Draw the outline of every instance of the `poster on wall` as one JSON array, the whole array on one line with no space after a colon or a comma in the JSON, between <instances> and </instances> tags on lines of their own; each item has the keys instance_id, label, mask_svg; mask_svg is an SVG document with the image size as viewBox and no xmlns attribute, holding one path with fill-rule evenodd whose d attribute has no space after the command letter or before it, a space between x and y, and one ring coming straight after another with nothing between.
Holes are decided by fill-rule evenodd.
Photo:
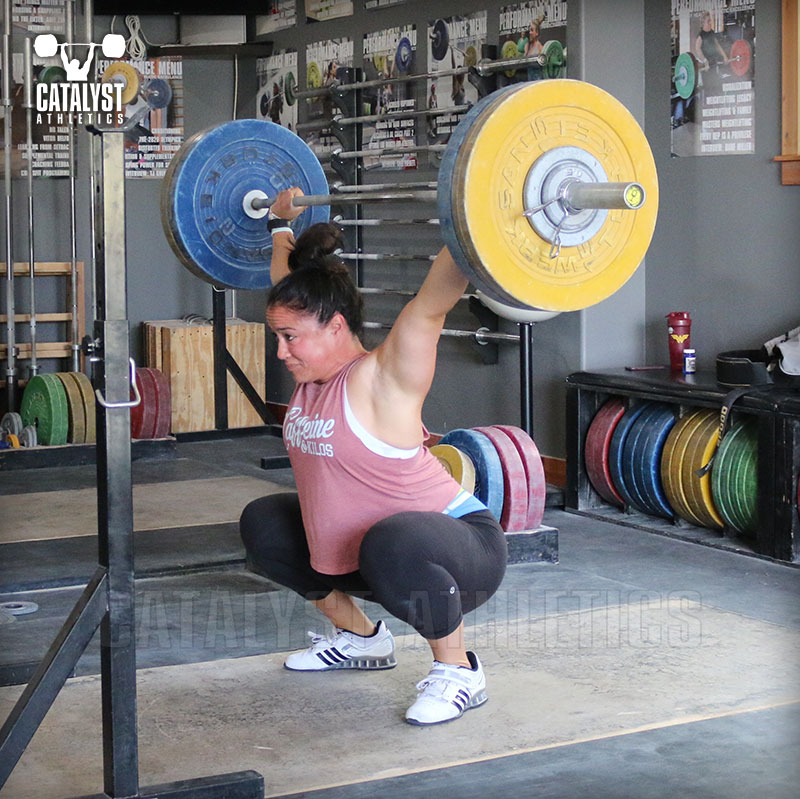
<instances>
[{"instance_id":1,"label":"poster on wall","mask_svg":"<svg viewBox=\"0 0 800 799\"><path fill-rule=\"evenodd\" d=\"M306 17L309 21L322 21L340 17L353 16L354 9L352 0L304 0Z\"/></svg>"},{"instance_id":2,"label":"poster on wall","mask_svg":"<svg viewBox=\"0 0 800 799\"><path fill-rule=\"evenodd\" d=\"M427 31L429 71L432 75L427 84L427 107L433 109L453 109L453 113L439 113L427 118L427 137L430 144L445 144L467 108L478 101L478 89L467 80L466 67L477 63L486 40L487 24L487 11L481 11L467 16L455 16L444 19L437 19L428 23ZM464 70L455 75L451 71L460 69ZM439 72L444 73L441 77L436 76Z\"/></svg>"},{"instance_id":3,"label":"poster on wall","mask_svg":"<svg viewBox=\"0 0 800 799\"><path fill-rule=\"evenodd\" d=\"M294 131L297 125L297 102L295 95L297 88L297 69L298 55L296 50L287 49L257 60L256 68L259 88L256 97L256 118L268 120Z\"/></svg>"},{"instance_id":4,"label":"poster on wall","mask_svg":"<svg viewBox=\"0 0 800 799\"><path fill-rule=\"evenodd\" d=\"M309 43L306 48L306 88L313 89L330 86L337 81L337 73L339 69L353 66L354 43L352 39L341 38ZM334 149L338 149L342 146L332 133L329 126L325 125L334 115L334 105L329 93L322 96L307 99L307 119L310 124L318 120L320 126L306 132L305 139L308 145L318 156L329 153Z\"/></svg>"},{"instance_id":5,"label":"poster on wall","mask_svg":"<svg viewBox=\"0 0 800 799\"><path fill-rule=\"evenodd\" d=\"M674 157L719 155L747 155L755 152L755 0L711 0L704 5L688 0L672 0L671 39L672 50L671 101L671 152Z\"/></svg>"},{"instance_id":6,"label":"poster on wall","mask_svg":"<svg viewBox=\"0 0 800 799\"><path fill-rule=\"evenodd\" d=\"M12 21L14 26L32 32L46 32L54 34L63 34L66 29L66 0L13 0L12 7Z\"/></svg>"},{"instance_id":7,"label":"poster on wall","mask_svg":"<svg viewBox=\"0 0 800 799\"><path fill-rule=\"evenodd\" d=\"M412 148L416 145L416 117L400 115L402 111L414 111L416 103L409 82L403 83L390 83L380 86L367 88L363 91L364 111L367 115L392 114L388 118L364 123L362 130L363 149ZM407 74L413 74L415 65L417 36L416 26L409 25L402 27L395 27L365 34L363 38L363 68L366 81L395 78ZM365 169L394 170L417 169L417 152L394 156L364 157L363 164Z\"/></svg>"},{"instance_id":8,"label":"poster on wall","mask_svg":"<svg viewBox=\"0 0 800 799\"><path fill-rule=\"evenodd\" d=\"M549 0L545 2L530 1L501 7L499 18L498 59L511 59L538 56L540 61L517 69L506 70L504 74L507 83L513 83L566 76L565 56L567 28L567 0Z\"/></svg>"},{"instance_id":9,"label":"poster on wall","mask_svg":"<svg viewBox=\"0 0 800 799\"><path fill-rule=\"evenodd\" d=\"M96 68L98 82L122 85L122 116L125 129L125 175L130 178L162 178L172 158L184 141L184 123L182 63L181 56L165 56L150 59L109 61L104 59L98 60Z\"/></svg>"},{"instance_id":10,"label":"poster on wall","mask_svg":"<svg viewBox=\"0 0 800 799\"><path fill-rule=\"evenodd\" d=\"M254 26L256 36L295 26L297 19L297 0L265 0L265 14L255 16Z\"/></svg>"}]
</instances>

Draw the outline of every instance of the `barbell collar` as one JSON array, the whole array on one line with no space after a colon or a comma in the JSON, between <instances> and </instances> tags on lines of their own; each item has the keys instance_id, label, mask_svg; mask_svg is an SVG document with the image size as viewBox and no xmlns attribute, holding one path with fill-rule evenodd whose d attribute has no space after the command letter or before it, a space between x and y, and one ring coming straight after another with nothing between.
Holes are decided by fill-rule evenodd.
<instances>
[{"instance_id":1,"label":"barbell collar","mask_svg":"<svg viewBox=\"0 0 800 799\"><path fill-rule=\"evenodd\" d=\"M307 195L297 196L292 199L292 204L297 207L316 206L324 206L342 204L357 204L365 202L382 201L412 201L433 202L437 201L437 192L432 190L424 191L419 190L406 192L368 193L337 194L319 195ZM251 200L250 206L253 210L257 211L271 207L278 197L272 197L262 198L258 197Z\"/></svg>"},{"instance_id":2,"label":"barbell collar","mask_svg":"<svg viewBox=\"0 0 800 799\"><path fill-rule=\"evenodd\" d=\"M563 190L563 201L566 208L570 213L583 210L604 209L625 209L636 210L642 206L646 198L646 193L644 188L641 184L633 182L586 182L575 180L568 183Z\"/></svg>"}]
</instances>

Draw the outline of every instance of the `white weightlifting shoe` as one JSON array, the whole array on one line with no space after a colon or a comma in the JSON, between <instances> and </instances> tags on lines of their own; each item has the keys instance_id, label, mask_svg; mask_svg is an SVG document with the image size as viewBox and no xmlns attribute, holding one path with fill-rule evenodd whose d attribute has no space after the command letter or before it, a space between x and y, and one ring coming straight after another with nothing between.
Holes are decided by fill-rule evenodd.
<instances>
[{"instance_id":1,"label":"white weightlifting shoe","mask_svg":"<svg viewBox=\"0 0 800 799\"><path fill-rule=\"evenodd\" d=\"M284 664L286 669L300 671L322 671L342 669L360 669L364 670L393 668L396 664L393 636L381 619L377 624L375 633L371 636L365 637L338 628L325 637L309 631L313 644L308 649L289 655Z\"/></svg>"},{"instance_id":2,"label":"white weightlifting shoe","mask_svg":"<svg viewBox=\"0 0 800 799\"><path fill-rule=\"evenodd\" d=\"M449 721L459 718L465 711L479 706L487 701L485 674L478 658L473 652L466 652L472 668L447 664L435 661L429 675L415 686L420 693L417 699L406 713L406 720L413 725L430 725Z\"/></svg>"}]
</instances>

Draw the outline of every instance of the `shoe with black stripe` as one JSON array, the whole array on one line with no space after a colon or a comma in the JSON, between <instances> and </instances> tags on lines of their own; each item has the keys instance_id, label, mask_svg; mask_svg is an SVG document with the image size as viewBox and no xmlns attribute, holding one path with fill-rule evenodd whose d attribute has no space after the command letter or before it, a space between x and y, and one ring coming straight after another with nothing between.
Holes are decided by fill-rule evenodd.
<instances>
[{"instance_id":1,"label":"shoe with black stripe","mask_svg":"<svg viewBox=\"0 0 800 799\"><path fill-rule=\"evenodd\" d=\"M434 661L433 666L426 678L416 685L420 695L406 713L406 721L414 725L426 726L454 720L462 716L465 711L479 706L487 701L485 674L478 658L473 652L466 652L472 668L457 666Z\"/></svg>"},{"instance_id":2,"label":"shoe with black stripe","mask_svg":"<svg viewBox=\"0 0 800 799\"><path fill-rule=\"evenodd\" d=\"M375 632L370 636L364 637L343 629L336 629L326 637L309 631L312 641L312 646L305 650L289 655L284 664L286 669L297 671L321 671L347 669L373 670L393 668L396 664L393 636L381 619L377 624Z\"/></svg>"}]
</instances>

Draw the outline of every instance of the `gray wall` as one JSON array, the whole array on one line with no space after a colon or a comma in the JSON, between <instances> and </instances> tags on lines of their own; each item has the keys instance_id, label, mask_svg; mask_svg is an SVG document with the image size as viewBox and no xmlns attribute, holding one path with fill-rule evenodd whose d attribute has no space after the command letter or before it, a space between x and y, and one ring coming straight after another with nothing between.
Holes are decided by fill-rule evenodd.
<instances>
[{"instance_id":1,"label":"gray wall","mask_svg":"<svg viewBox=\"0 0 800 799\"><path fill-rule=\"evenodd\" d=\"M591 309L561 315L534 327L535 439L545 455L564 457L564 379L569 372L667 360L664 314L672 310L690 310L694 321L692 333L700 368L712 369L717 350L756 346L779 331L799 323L800 272L798 268L800 191L780 186L778 168L771 160L780 150L780 0L759 0L757 7L756 155L670 159L670 0L569 0L569 76L594 82L624 103L646 130L659 172L661 204L655 235L645 262L618 293ZM129 315L135 354L140 355L139 324L142 320L180 317L187 313L210 314L211 288L180 266L162 236L159 203L160 180L128 180L127 187ZM486 365L466 340L442 339L436 381L425 408L425 422L432 431L443 432L454 427L519 421L517 346L501 345L498 365ZM356 41L356 66L362 33L412 21L423 31L431 18L488 8L488 41L497 41L498 10L505 2L412 2L318 24L300 22L295 28L273 34L274 49L298 48L302 76L306 42L347 35ZM232 118L233 62L228 58L186 58L184 62L186 134ZM38 180L36 189L38 260L66 260L69 256L68 187L65 180ZM425 275L419 262L366 266L366 285L414 288ZM254 62L240 61L240 116L253 114L256 92ZM80 151L79 257L85 258L88 251L84 141ZM413 246L381 229L380 248L404 247L406 252L436 252L437 236L416 237ZM176 35L174 17L145 17L144 30L151 42L172 41ZM237 294L237 315L253 320L263 320L263 294ZM391 321L403 301L371 298L367 303L370 320ZM270 399L286 401L291 387L276 365L270 364ZM476 319L460 306L448 318L447 327L477 328ZM24 185L19 184L18 259L25 260L23 207ZM433 179L435 172L420 170L415 174L383 173L382 181ZM109 19L97 18L96 35L107 32ZM374 331L365 337L370 347L381 339ZM503 321L502 329L514 333L517 326Z\"/></svg>"}]
</instances>

